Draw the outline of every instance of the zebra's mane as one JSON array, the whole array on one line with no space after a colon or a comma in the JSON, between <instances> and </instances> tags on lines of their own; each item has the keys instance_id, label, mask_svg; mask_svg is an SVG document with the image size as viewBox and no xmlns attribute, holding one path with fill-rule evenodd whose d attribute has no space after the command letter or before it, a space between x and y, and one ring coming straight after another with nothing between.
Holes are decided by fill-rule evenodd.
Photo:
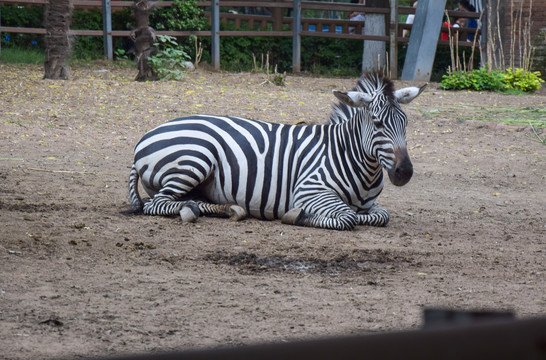
<instances>
[{"instance_id":1,"label":"zebra's mane","mask_svg":"<svg viewBox=\"0 0 546 360\"><path fill-rule=\"evenodd\" d=\"M394 83L388 78L381 73L365 73L357 82L356 87L351 91L360 91L369 94L374 95L380 92L390 100L394 99ZM349 121L358 110L343 103L338 102L332 106L333 108L328 121L332 124L337 124Z\"/></svg>"}]
</instances>

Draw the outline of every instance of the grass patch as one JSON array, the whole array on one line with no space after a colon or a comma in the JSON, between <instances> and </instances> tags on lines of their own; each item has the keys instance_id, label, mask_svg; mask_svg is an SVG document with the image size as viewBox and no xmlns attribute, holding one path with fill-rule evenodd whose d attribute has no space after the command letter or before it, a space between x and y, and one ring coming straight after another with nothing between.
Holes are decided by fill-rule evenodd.
<instances>
[{"instance_id":1,"label":"grass patch","mask_svg":"<svg viewBox=\"0 0 546 360\"><path fill-rule=\"evenodd\" d=\"M546 128L546 108L525 107L521 108L475 106L468 105L459 107L445 107L429 111L425 111L421 112L426 119L443 118L452 118L464 120L491 121L500 123L531 126L538 128Z\"/></svg>"},{"instance_id":2,"label":"grass patch","mask_svg":"<svg viewBox=\"0 0 546 360\"><path fill-rule=\"evenodd\" d=\"M38 49L27 49L12 47L14 48L10 48L2 47L0 54L0 62L4 63L19 64L43 64L44 62L45 56L43 51Z\"/></svg>"},{"instance_id":3,"label":"grass patch","mask_svg":"<svg viewBox=\"0 0 546 360\"><path fill-rule=\"evenodd\" d=\"M526 92L525 92L519 89L508 89L501 92L506 95L527 95L530 93Z\"/></svg>"}]
</instances>

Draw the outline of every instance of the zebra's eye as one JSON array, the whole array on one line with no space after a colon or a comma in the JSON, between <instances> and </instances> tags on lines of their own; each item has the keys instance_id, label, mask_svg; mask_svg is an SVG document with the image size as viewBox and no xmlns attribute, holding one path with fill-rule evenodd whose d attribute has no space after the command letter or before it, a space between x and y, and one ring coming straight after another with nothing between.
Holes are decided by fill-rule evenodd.
<instances>
[{"instance_id":1,"label":"zebra's eye","mask_svg":"<svg viewBox=\"0 0 546 360\"><path fill-rule=\"evenodd\" d=\"M381 119L376 116L377 115L372 115L372 119L375 127L378 128L384 127L383 126Z\"/></svg>"}]
</instances>

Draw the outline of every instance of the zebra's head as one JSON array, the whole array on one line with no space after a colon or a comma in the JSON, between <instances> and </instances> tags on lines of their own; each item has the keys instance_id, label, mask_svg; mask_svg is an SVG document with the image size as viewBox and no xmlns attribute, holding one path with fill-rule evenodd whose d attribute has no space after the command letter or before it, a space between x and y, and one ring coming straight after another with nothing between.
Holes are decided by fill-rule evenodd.
<instances>
[{"instance_id":1,"label":"zebra's head","mask_svg":"<svg viewBox=\"0 0 546 360\"><path fill-rule=\"evenodd\" d=\"M366 154L374 158L387 171L390 181L397 186L402 186L409 182L413 174L413 167L407 150L406 135L407 117L400 107L400 104L407 104L417 97L425 88L427 84L420 87L409 87L394 91L393 82L377 74L367 74L358 81L356 89L347 92L333 91L334 95L342 102L335 106L329 121L333 123L352 121L356 124L362 138L363 149Z\"/></svg>"}]
</instances>

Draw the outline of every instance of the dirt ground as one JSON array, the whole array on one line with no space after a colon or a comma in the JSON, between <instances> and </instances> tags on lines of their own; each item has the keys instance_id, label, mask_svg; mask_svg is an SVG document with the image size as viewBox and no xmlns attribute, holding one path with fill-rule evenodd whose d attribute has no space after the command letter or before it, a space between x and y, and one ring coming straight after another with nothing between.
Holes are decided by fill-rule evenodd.
<instances>
[{"instance_id":1,"label":"dirt ground","mask_svg":"<svg viewBox=\"0 0 546 360\"><path fill-rule=\"evenodd\" d=\"M422 325L422 310L427 307L466 309L512 310L518 318L532 318L546 314L546 179L546 148L531 130L512 126L499 126L465 119L485 119L501 106L509 116L538 115L538 121L546 121L546 94L516 96L488 93L441 91L435 83L405 109L409 117L408 144L415 171L411 183L399 189L388 183L377 202L391 211L391 222L387 228L359 227L351 233L289 226L279 222L248 219L237 223L217 218L201 218L194 224L182 225L179 218L122 215L127 203L127 181L135 144L146 131L167 120L194 113L242 116L285 123L324 123L334 99L330 90L352 88L356 79L289 77L284 88L265 82L265 74L195 72L180 82L133 83L135 71L104 64L71 69L71 81L44 81L42 67L0 65L0 359L79 357L228 346L329 336L415 329Z\"/></svg>"}]
</instances>

